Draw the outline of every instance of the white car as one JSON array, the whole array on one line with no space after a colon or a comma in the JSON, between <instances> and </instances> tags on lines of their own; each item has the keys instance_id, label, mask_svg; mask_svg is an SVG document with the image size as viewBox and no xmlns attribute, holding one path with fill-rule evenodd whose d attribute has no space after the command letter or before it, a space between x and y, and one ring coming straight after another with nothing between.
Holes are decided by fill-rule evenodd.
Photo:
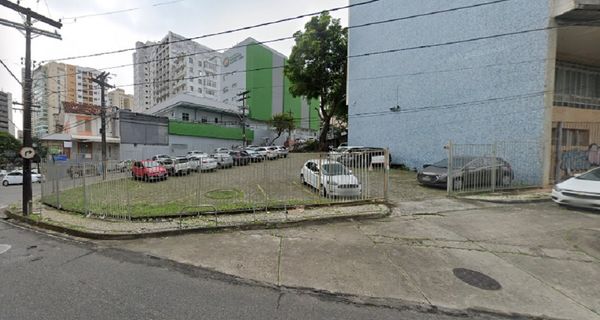
<instances>
[{"instance_id":1,"label":"white car","mask_svg":"<svg viewBox=\"0 0 600 320\"><path fill-rule=\"evenodd\" d=\"M300 175L302 183L310 186L320 191L323 196L357 197L361 195L362 189L361 185L357 177L353 175L351 170L337 161L314 159L306 161L301 170Z\"/></svg>"},{"instance_id":2,"label":"white car","mask_svg":"<svg viewBox=\"0 0 600 320\"><path fill-rule=\"evenodd\" d=\"M228 148L224 148L220 147L222 148L218 148L214 150L216 154L217 153L228 153L233 150Z\"/></svg>"},{"instance_id":3,"label":"white car","mask_svg":"<svg viewBox=\"0 0 600 320\"><path fill-rule=\"evenodd\" d=\"M227 153L216 153L211 156L211 157L215 159L216 159L218 168L229 168L233 167L233 158Z\"/></svg>"},{"instance_id":4,"label":"white car","mask_svg":"<svg viewBox=\"0 0 600 320\"><path fill-rule=\"evenodd\" d=\"M360 146L339 146L337 149L333 150L328 153L330 159L336 160L343 155L350 152L363 149L366 147Z\"/></svg>"},{"instance_id":5,"label":"white car","mask_svg":"<svg viewBox=\"0 0 600 320\"><path fill-rule=\"evenodd\" d=\"M578 207L591 208L600 210L600 168L596 168L587 172L568 179L555 185L552 191L552 200L558 204Z\"/></svg>"},{"instance_id":6,"label":"white car","mask_svg":"<svg viewBox=\"0 0 600 320\"><path fill-rule=\"evenodd\" d=\"M23 172L21 171L12 171L14 172L7 173L2 180L2 185L5 186L16 184L22 184L23 182ZM36 183L34 182L41 183L43 180L43 176L40 174L36 173L32 173L31 175L32 183Z\"/></svg>"},{"instance_id":7,"label":"white car","mask_svg":"<svg viewBox=\"0 0 600 320\"><path fill-rule=\"evenodd\" d=\"M160 155L156 155L152 157L152 160L158 160L171 159L171 156L164 154L158 154Z\"/></svg>"},{"instance_id":8,"label":"white car","mask_svg":"<svg viewBox=\"0 0 600 320\"><path fill-rule=\"evenodd\" d=\"M192 170L192 168L190 168L189 160L185 157L176 157L173 161L173 166L172 175L185 175L189 174Z\"/></svg>"},{"instance_id":9,"label":"white car","mask_svg":"<svg viewBox=\"0 0 600 320\"><path fill-rule=\"evenodd\" d=\"M189 156L190 162L197 162L198 165L196 171L198 171L198 169L202 171L210 171L215 170L218 166L218 160L212 157L207 154L198 154L190 157Z\"/></svg>"},{"instance_id":10,"label":"white car","mask_svg":"<svg viewBox=\"0 0 600 320\"><path fill-rule=\"evenodd\" d=\"M277 152L280 158L287 158L287 157L289 153L288 149L282 146L275 146Z\"/></svg>"},{"instance_id":11,"label":"white car","mask_svg":"<svg viewBox=\"0 0 600 320\"><path fill-rule=\"evenodd\" d=\"M265 159L270 160L277 159L278 157L278 156L277 152L274 151L269 149L269 147L260 147L252 149L262 155Z\"/></svg>"}]
</instances>

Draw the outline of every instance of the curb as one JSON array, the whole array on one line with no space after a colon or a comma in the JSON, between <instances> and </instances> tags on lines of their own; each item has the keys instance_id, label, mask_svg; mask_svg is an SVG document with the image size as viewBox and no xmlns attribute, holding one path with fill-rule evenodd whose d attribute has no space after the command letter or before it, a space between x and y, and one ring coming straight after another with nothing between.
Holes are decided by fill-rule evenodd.
<instances>
[{"instance_id":1,"label":"curb","mask_svg":"<svg viewBox=\"0 0 600 320\"><path fill-rule=\"evenodd\" d=\"M508 199L504 200L498 199L482 199L478 198L462 197L458 197L458 199L464 200L468 200L485 202L501 204L520 204L537 203L552 202L552 199L550 197L546 198L536 199Z\"/></svg>"},{"instance_id":2,"label":"curb","mask_svg":"<svg viewBox=\"0 0 600 320\"><path fill-rule=\"evenodd\" d=\"M5 212L7 217L30 226L65 234L76 237L97 240L127 240L162 237L180 235L192 233L211 233L250 230L284 228L309 225L320 225L335 222L340 222L352 220L356 221L376 219L387 217L392 213L388 206L385 212L380 212L333 217L328 217L319 219L282 222L270 222L256 223L245 225L229 226L200 227L184 229L174 229L150 232L130 233L102 233L79 230L63 226L53 224L41 221L36 221L27 217L14 213L7 209Z\"/></svg>"}]
</instances>

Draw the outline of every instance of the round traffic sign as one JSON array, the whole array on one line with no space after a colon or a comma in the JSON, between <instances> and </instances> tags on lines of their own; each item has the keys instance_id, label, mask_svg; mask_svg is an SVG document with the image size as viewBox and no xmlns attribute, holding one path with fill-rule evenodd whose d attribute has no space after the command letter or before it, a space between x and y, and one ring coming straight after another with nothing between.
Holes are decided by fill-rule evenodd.
<instances>
[{"instance_id":1,"label":"round traffic sign","mask_svg":"<svg viewBox=\"0 0 600 320\"><path fill-rule=\"evenodd\" d=\"M35 155L35 150L31 147L25 147L21 148L20 152L19 152L22 158L27 159L32 159Z\"/></svg>"}]
</instances>

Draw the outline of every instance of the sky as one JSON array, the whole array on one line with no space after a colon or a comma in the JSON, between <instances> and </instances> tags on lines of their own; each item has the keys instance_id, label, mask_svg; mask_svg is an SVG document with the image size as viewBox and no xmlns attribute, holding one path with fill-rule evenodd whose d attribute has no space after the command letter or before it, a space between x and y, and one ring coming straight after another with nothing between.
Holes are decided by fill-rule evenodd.
<instances>
[{"instance_id":1,"label":"sky","mask_svg":"<svg viewBox=\"0 0 600 320\"><path fill-rule=\"evenodd\" d=\"M97 69L131 63L133 51L90 58L71 60L59 60L67 57L135 47L137 41L158 41L171 31L186 37L192 37L328 9L348 5L348 0L232 0L226 1L192 0L129 0L125 1L109 0L22 0L21 5L55 20L62 19L63 26L59 31L63 40L40 36L32 39L32 59L37 64L41 61L53 60ZM239 32L202 39L197 42L215 49L223 49L231 47L249 37L262 41L291 36L295 32L302 29L310 17ZM23 33L13 28L0 25L0 58L20 80L22 64L21 59L25 53L25 43ZM133 86L126 86L133 83L133 66L108 70L111 74L111 83L133 95ZM14 101L21 101L21 87L4 68L0 65L0 90L11 92ZM288 56L294 44L293 39L269 44L274 49ZM15 22L23 22L19 14L0 6L0 17ZM347 9L330 13L335 18L340 18L342 26L347 26ZM22 112L16 110L12 117L18 128L22 128ZM54 27L38 22L33 27L53 31ZM89 15L124 10L125 12L94 16Z\"/></svg>"}]
</instances>

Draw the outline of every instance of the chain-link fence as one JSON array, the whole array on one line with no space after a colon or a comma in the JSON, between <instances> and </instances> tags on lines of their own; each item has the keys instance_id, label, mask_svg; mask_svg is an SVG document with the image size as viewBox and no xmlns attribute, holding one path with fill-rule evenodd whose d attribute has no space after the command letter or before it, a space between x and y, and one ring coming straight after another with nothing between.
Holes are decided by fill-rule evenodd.
<instances>
[{"instance_id":1,"label":"chain-link fence","mask_svg":"<svg viewBox=\"0 0 600 320\"><path fill-rule=\"evenodd\" d=\"M542 149L537 142L520 141L518 142L498 142L491 144L457 144L449 143L447 147L448 155L447 163L437 165L443 167L438 178L444 180L449 194L471 192L493 192L499 190L538 187L543 186L543 158Z\"/></svg>"},{"instance_id":2,"label":"chain-link fence","mask_svg":"<svg viewBox=\"0 0 600 320\"><path fill-rule=\"evenodd\" d=\"M245 155L234 156L231 167L206 157L187 161L181 159L171 168L161 171L163 166L152 160L108 161L104 178L104 167L100 161L77 162L69 161L43 163L42 169L45 179L42 185L42 200L45 204L81 214L120 219L168 218L205 213L242 212L279 209L286 210L290 207L380 200L384 200L387 195L389 164L387 150L371 150L348 154L299 153L281 154L270 160L256 153L253 157Z\"/></svg>"}]
</instances>

